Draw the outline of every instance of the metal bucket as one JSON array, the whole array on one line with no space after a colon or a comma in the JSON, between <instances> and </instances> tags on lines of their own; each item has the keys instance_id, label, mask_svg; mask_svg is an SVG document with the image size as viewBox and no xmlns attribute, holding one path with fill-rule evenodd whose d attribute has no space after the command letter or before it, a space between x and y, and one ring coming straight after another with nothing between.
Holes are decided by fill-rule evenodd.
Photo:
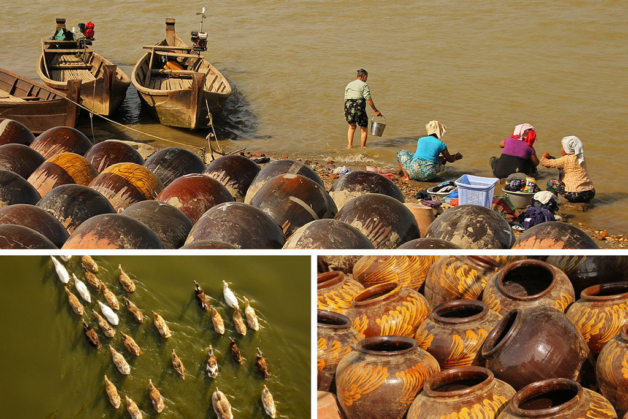
<instances>
[{"instance_id":1,"label":"metal bucket","mask_svg":"<svg viewBox=\"0 0 628 419\"><path fill-rule=\"evenodd\" d=\"M374 119L375 117L372 118L371 123L371 135L381 137L383 133L386 126L386 118L382 116L379 117L384 118L384 123L379 122L375 122Z\"/></svg>"}]
</instances>

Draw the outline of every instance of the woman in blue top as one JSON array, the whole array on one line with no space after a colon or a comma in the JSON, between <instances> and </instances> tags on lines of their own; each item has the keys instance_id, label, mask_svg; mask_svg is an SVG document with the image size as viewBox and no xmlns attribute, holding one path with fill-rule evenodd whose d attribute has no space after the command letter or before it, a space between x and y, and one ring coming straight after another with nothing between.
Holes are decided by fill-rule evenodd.
<instances>
[{"instance_id":1,"label":"woman in blue top","mask_svg":"<svg viewBox=\"0 0 628 419\"><path fill-rule=\"evenodd\" d=\"M399 179L406 181L411 179L421 181L427 181L432 179L442 170L442 166L448 162L452 163L463 158L462 154L458 152L454 155L450 154L445 143L441 140L446 131L446 126L437 121L430 121L426 126L428 136L420 138L417 143L417 149L414 155L405 150L400 150L397 154L397 158L404 176Z\"/></svg>"}]
</instances>

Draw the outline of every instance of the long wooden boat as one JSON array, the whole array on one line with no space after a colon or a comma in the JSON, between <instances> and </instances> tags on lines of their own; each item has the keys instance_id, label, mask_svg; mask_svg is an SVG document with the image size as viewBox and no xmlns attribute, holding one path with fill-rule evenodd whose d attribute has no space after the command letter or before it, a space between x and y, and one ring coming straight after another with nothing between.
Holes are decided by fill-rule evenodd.
<instances>
[{"instance_id":1,"label":"long wooden boat","mask_svg":"<svg viewBox=\"0 0 628 419\"><path fill-rule=\"evenodd\" d=\"M37 72L42 81L49 87L64 92L68 92L68 80L80 80L82 84L79 103L94 113L107 116L116 112L124 100L128 88L130 84L130 77L110 61L98 54L80 39L59 41L52 39L42 41L42 53L39 58L37 66ZM57 30L65 27L65 19L57 19Z\"/></svg>"},{"instance_id":2,"label":"long wooden boat","mask_svg":"<svg viewBox=\"0 0 628 419\"><path fill-rule=\"evenodd\" d=\"M73 82L68 86L67 97L73 101L66 100L66 94L45 86L4 69L0 68L0 118L15 120L23 124L36 135L54 127L61 126L75 127L76 120L78 115L79 107L74 104L78 99L80 83Z\"/></svg>"},{"instance_id":3,"label":"long wooden boat","mask_svg":"<svg viewBox=\"0 0 628 419\"><path fill-rule=\"evenodd\" d=\"M210 120L210 113L220 112L232 89L226 78L206 59L183 41L175 31L175 19L166 19L166 38L155 45L143 46L148 50L139 60L133 70L131 79L143 102L162 125L193 129L206 128ZM164 69L164 59L176 59L182 70Z\"/></svg>"}]
</instances>

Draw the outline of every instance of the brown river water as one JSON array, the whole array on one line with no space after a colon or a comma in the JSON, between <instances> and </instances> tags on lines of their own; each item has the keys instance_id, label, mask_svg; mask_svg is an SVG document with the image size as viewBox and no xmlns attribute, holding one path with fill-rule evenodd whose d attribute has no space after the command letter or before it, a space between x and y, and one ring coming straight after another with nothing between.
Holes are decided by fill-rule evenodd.
<instances>
[{"instance_id":1,"label":"brown river water","mask_svg":"<svg viewBox=\"0 0 628 419\"><path fill-rule=\"evenodd\" d=\"M628 8L623 0L542 2L518 1L503 2L365 1L357 4L330 0L281 2L255 1L170 2L163 0L146 2L124 1L90 2L70 0L61 2L39 1L4 1L0 49L0 66L36 80L35 64L40 51L40 38L52 35L56 17L66 17L69 28L87 20L95 22L96 38L95 49L129 73L143 52L140 46L164 39L165 17L176 17L178 32L187 40L190 30L198 29L197 10L206 5L208 17L204 27L210 34L208 57L230 81L235 89L222 115L214 120L223 149L273 152L361 168L366 164L396 166L396 152L403 148L413 152L428 120L437 119L449 126L445 139L450 151L465 155L441 179L456 179L463 173L490 176L488 157L501 153L497 144L512 132L515 125L527 122L537 127L537 152L560 155L560 138L574 134L584 142L589 171L597 191L594 208L576 219L614 233L628 233L626 207L628 200L624 164L628 150L625 142L628 88ZM369 70L369 84L376 104L388 121L383 138L371 138L366 149L346 150L346 125L343 114L343 89L361 66ZM195 149L204 145L206 132L195 133L161 126L141 112L137 93L131 88L116 121ZM161 146L181 145L151 138L95 120L94 138L136 138ZM556 171L542 170L539 182L543 185ZM79 127L92 136L88 118Z\"/></svg>"}]
</instances>

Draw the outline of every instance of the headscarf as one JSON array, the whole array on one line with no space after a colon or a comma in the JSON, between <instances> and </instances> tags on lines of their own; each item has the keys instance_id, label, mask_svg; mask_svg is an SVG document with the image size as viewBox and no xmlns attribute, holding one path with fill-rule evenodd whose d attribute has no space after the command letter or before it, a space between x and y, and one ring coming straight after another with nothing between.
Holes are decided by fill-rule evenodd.
<instances>
[{"instance_id":1,"label":"headscarf","mask_svg":"<svg viewBox=\"0 0 628 419\"><path fill-rule=\"evenodd\" d=\"M563 150L568 154L573 154L577 155L579 164L581 164L584 162L584 158L583 151L584 153L583 145L580 139L574 136L566 136L561 141Z\"/></svg>"},{"instance_id":2,"label":"headscarf","mask_svg":"<svg viewBox=\"0 0 628 419\"><path fill-rule=\"evenodd\" d=\"M536 132L534 127L529 124L525 123L516 126L513 135L513 137L521 141L525 141L528 145L532 147L536 139ZM528 130L526 137L523 137L523 133Z\"/></svg>"},{"instance_id":3,"label":"headscarf","mask_svg":"<svg viewBox=\"0 0 628 419\"><path fill-rule=\"evenodd\" d=\"M427 135L430 135L435 134L440 141L446 132L446 128L447 129L445 125L435 120L432 120L426 125Z\"/></svg>"}]
</instances>

